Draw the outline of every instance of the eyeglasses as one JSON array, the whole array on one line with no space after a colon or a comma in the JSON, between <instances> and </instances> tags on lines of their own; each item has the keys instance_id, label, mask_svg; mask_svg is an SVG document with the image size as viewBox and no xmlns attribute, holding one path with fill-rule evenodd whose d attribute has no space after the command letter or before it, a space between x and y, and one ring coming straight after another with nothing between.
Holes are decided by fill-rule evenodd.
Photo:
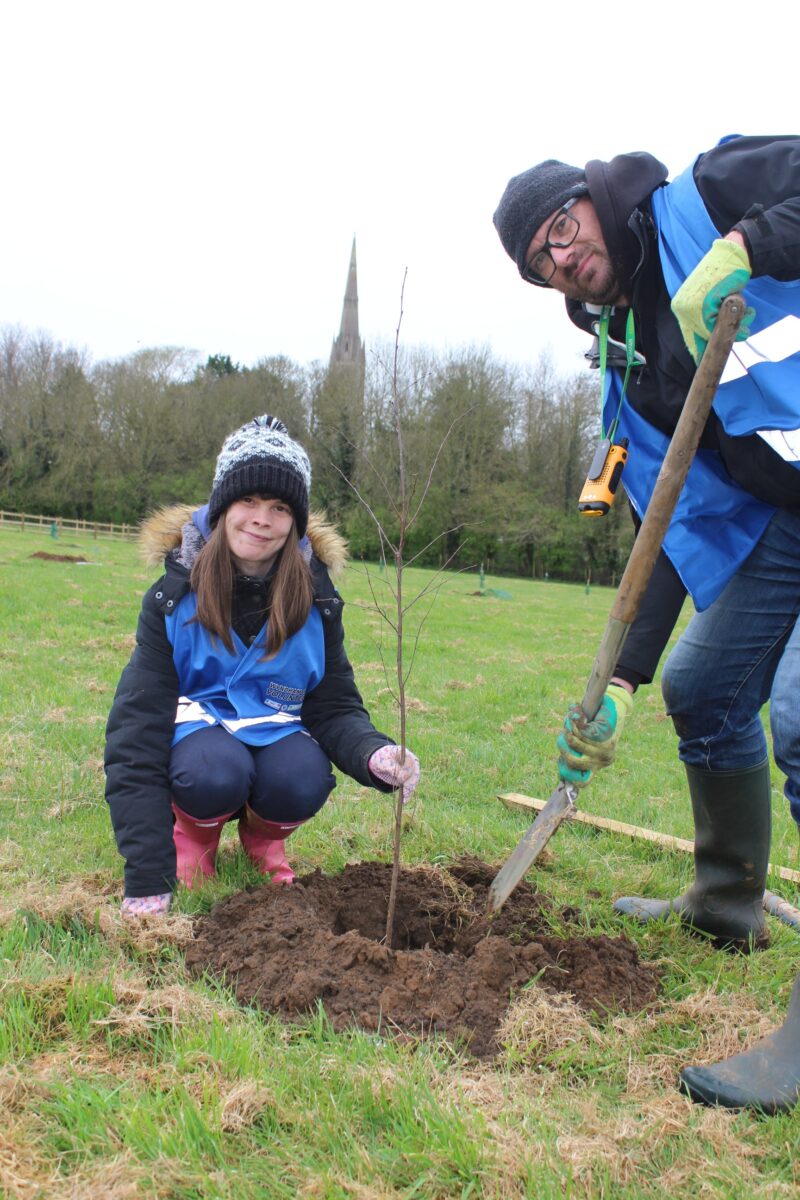
<instances>
[{"instance_id":1,"label":"eyeglasses","mask_svg":"<svg viewBox=\"0 0 800 1200\"><path fill-rule=\"evenodd\" d=\"M557 212L547 229L545 240L541 248L526 264L522 276L524 280L537 286L547 286L558 268L550 253L550 247L564 248L572 244L580 230L580 222L569 211L579 197L573 197Z\"/></svg>"}]
</instances>

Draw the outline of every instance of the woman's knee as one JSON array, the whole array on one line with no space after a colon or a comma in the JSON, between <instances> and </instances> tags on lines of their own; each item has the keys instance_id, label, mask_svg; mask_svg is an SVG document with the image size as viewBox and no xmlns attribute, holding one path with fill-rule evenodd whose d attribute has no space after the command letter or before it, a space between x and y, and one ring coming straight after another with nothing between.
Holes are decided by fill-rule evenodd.
<instances>
[{"instance_id":1,"label":"woman's knee","mask_svg":"<svg viewBox=\"0 0 800 1200\"><path fill-rule=\"evenodd\" d=\"M255 812L266 819L304 821L315 815L324 805L335 785L335 781L329 760L316 742L306 735L297 734L286 738L260 752L257 757L256 778L250 801Z\"/></svg>"},{"instance_id":2,"label":"woman's knee","mask_svg":"<svg viewBox=\"0 0 800 1200\"><path fill-rule=\"evenodd\" d=\"M268 788L264 791L255 790L249 801L255 812L266 819L286 821L305 821L311 818L323 807L335 785L335 779L329 768L326 774L278 777L271 780Z\"/></svg>"},{"instance_id":3,"label":"woman's knee","mask_svg":"<svg viewBox=\"0 0 800 1200\"><path fill-rule=\"evenodd\" d=\"M206 731L198 731L174 746L170 766L170 780L173 796L177 805L192 816L208 818L236 811L244 805L250 793L255 773L252 756L246 747L221 730L215 730L221 737L204 737Z\"/></svg>"}]
</instances>

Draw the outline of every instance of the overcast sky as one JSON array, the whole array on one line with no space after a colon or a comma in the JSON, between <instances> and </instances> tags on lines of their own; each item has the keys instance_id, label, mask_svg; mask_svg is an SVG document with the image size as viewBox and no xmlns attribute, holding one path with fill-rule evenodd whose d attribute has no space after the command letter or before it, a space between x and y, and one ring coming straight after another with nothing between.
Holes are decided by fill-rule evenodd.
<instances>
[{"instance_id":1,"label":"overcast sky","mask_svg":"<svg viewBox=\"0 0 800 1200\"><path fill-rule=\"evenodd\" d=\"M676 0L670 5L450 0L225 1L187 0L19 0L6 4L2 24L3 182L0 201L4 245L0 263L0 324L47 331L59 341L87 348L94 360L123 356L147 346L172 345L226 355L246 365L282 353L301 363L327 359L338 327L353 234L357 239L361 333L369 346L394 337L404 270L408 270L401 340L442 351L477 343L510 362L528 363L549 347L560 371L581 370L585 337L569 326L558 298L523 284L500 245L490 219L508 177L549 156L577 164L634 149L652 151L676 173L725 133L796 133L798 121L796 19L773 3L760 10L732 0L723 6Z\"/></svg>"}]
</instances>

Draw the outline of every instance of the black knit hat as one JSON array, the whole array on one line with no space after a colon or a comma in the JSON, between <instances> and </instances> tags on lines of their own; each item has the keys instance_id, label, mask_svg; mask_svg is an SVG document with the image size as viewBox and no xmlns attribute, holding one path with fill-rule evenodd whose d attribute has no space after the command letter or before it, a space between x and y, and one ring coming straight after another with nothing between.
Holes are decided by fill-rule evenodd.
<instances>
[{"instance_id":1,"label":"black knit hat","mask_svg":"<svg viewBox=\"0 0 800 1200\"><path fill-rule=\"evenodd\" d=\"M213 526L232 503L246 495L259 494L283 500L292 508L299 538L304 537L307 526L311 471L309 459L303 447L291 438L285 425L278 419L265 414L254 419L229 435L225 440L218 458L208 508L208 521Z\"/></svg>"},{"instance_id":2,"label":"black knit hat","mask_svg":"<svg viewBox=\"0 0 800 1200\"><path fill-rule=\"evenodd\" d=\"M544 222L570 199L588 193L585 171L553 159L549 159L512 178L507 185L493 218L494 223L506 252L516 262L520 275L525 271L527 251L533 236Z\"/></svg>"}]
</instances>

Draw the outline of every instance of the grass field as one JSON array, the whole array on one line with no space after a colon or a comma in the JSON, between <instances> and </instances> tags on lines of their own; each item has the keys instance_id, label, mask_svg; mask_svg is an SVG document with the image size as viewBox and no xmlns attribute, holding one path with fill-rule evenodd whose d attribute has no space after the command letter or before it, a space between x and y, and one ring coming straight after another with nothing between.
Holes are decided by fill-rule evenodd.
<instances>
[{"instance_id":1,"label":"grass field","mask_svg":"<svg viewBox=\"0 0 800 1200\"><path fill-rule=\"evenodd\" d=\"M217 878L201 892L181 892L169 918L137 930L118 916L122 874L103 797L102 732L116 682L130 653L140 597L152 579L130 544L2 530L0 621L0 1106L0 1194L7 1197L318 1198L793 1196L800 1194L800 1113L769 1120L694 1107L674 1087L680 1065L728 1054L781 1019L800 960L798 933L773 921L771 948L750 958L718 952L674 926L628 929L646 959L662 965L664 989L659 1008L645 1015L591 1018L528 990L508 1018L505 1053L495 1062L478 1064L442 1041L412 1047L362 1033L334 1034L320 1013L294 1028L238 1006L216 983L190 981L181 964L192 915L258 879L226 829ZM404 861L446 864L464 851L501 863L532 818L498 803L499 791L547 797L556 782L553 740L568 702L580 698L614 595L605 589L503 579L510 600L477 597L475 575L448 576L424 623L411 679L408 742L422 760L423 777L404 832ZM562 826L535 877L539 889L582 910L586 929L615 935L623 928L609 901L619 893L676 894L690 879L691 859L579 825ZM595 780L581 799L587 811L684 837L693 836L684 780L657 687L642 689L616 765ZM334 871L348 861L390 857L391 821L386 798L342 778L327 806L290 843L294 869ZM361 566L352 566L341 581L349 651L375 724L391 733L397 723L380 658L393 656ZM797 838L773 770L774 863L798 867ZM37 551L86 557L85 565L32 558ZM427 572L409 571L406 586L414 593L431 578ZM793 886L773 879L772 889L797 904Z\"/></svg>"}]
</instances>

